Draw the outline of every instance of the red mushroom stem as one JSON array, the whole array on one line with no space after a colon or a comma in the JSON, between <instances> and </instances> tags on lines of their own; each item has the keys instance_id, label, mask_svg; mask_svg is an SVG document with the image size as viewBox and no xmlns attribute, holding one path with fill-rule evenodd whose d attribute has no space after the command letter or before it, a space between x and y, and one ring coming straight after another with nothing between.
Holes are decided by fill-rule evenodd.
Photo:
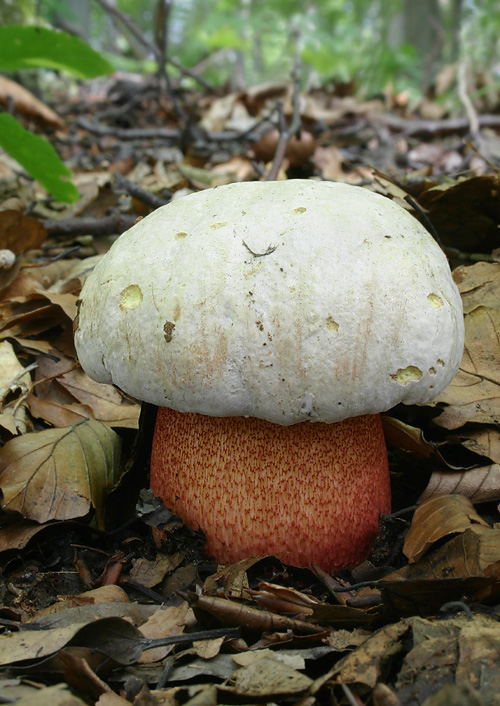
<instances>
[{"instance_id":1,"label":"red mushroom stem","mask_svg":"<svg viewBox=\"0 0 500 706\"><path fill-rule=\"evenodd\" d=\"M157 496L190 527L202 529L206 536L206 551L220 563L231 563L250 556L272 554L289 564L304 567L314 564L329 572L354 566L365 558L378 531L379 514L390 510L390 486L386 448L379 414L351 418L335 424L310 423L282 426L255 418L213 417L159 408L151 460L151 487Z\"/></svg>"}]
</instances>

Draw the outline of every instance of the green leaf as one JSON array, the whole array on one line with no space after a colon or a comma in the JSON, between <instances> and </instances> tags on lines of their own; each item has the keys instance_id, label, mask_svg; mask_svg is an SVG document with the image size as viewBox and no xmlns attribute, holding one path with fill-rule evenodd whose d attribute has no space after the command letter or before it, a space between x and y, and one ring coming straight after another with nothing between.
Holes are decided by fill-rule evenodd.
<instances>
[{"instance_id":1,"label":"green leaf","mask_svg":"<svg viewBox=\"0 0 500 706\"><path fill-rule=\"evenodd\" d=\"M79 197L76 187L70 180L71 172L63 163L52 145L44 139L27 131L9 113L1 113L0 118L0 146L18 162L27 172L43 186L59 201L70 202L76 201Z\"/></svg>"},{"instance_id":2,"label":"green leaf","mask_svg":"<svg viewBox=\"0 0 500 706\"><path fill-rule=\"evenodd\" d=\"M68 71L80 78L92 78L99 75L112 73L115 69L108 61L79 38L65 33L41 27L12 25L0 27L0 70L14 70L40 68L42 67Z\"/></svg>"}]
</instances>

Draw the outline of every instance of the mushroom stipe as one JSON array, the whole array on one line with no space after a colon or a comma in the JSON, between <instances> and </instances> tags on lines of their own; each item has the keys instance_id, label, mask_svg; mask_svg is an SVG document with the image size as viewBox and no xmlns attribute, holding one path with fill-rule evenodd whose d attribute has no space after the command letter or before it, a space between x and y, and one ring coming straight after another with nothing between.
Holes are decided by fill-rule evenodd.
<instances>
[{"instance_id":1,"label":"mushroom stipe","mask_svg":"<svg viewBox=\"0 0 500 706\"><path fill-rule=\"evenodd\" d=\"M222 563L232 563L247 557L272 554L287 563L303 568L315 564L327 571L354 566L365 558L378 531L380 514L390 512L390 488L387 455L380 415L366 415L331 424L320 423L283 426L255 418L227 417L212 417L159 408L151 461L151 486L155 494L193 529L202 528L207 536L207 552Z\"/></svg>"}]
</instances>

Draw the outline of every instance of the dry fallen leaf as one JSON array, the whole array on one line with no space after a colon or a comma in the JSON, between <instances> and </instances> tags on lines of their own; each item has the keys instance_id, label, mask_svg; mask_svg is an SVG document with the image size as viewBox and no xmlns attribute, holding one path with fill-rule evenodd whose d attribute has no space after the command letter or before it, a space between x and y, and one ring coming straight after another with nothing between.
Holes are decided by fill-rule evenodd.
<instances>
[{"instance_id":1,"label":"dry fallen leaf","mask_svg":"<svg viewBox=\"0 0 500 706\"><path fill-rule=\"evenodd\" d=\"M491 464L491 465L458 472L440 471L433 471L427 486L419 499L420 504L432 497L446 495L459 495L470 499L472 503L500 500L500 464Z\"/></svg>"},{"instance_id":2,"label":"dry fallen leaf","mask_svg":"<svg viewBox=\"0 0 500 706\"><path fill-rule=\"evenodd\" d=\"M179 635L183 633L189 608L187 601L184 601L180 606L169 606L165 608L160 608L139 628L144 637L154 639L168 636ZM145 664L159 661L165 658L173 649L173 645L158 647L143 652L137 662Z\"/></svg>"},{"instance_id":3,"label":"dry fallen leaf","mask_svg":"<svg viewBox=\"0 0 500 706\"><path fill-rule=\"evenodd\" d=\"M32 387L31 377L19 361L10 342L4 340L0 345L0 426L7 430L13 436L22 433L26 433L31 426L26 414L26 399Z\"/></svg>"},{"instance_id":4,"label":"dry fallen leaf","mask_svg":"<svg viewBox=\"0 0 500 706\"><path fill-rule=\"evenodd\" d=\"M428 551L432 544L446 536L464 531L475 523L488 527L487 523L477 514L471 501L460 495L435 496L421 504L415 512L412 523L405 537L403 551L411 563L415 563Z\"/></svg>"},{"instance_id":5,"label":"dry fallen leaf","mask_svg":"<svg viewBox=\"0 0 500 706\"><path fill-rule=\"evenodd\" d=\"M49 356L39 356L36 374L36 398L30 395L29 402L31 412L36 416L44 419L54 426L61 426L74 423L84 417L92 417L113 427L137 428L140 412L140 404L127 396L111 384L101 384L88 377L78 366L75 360L54 349Z\"/></svg>"},{"instance_id":6,"label":"dry fallen leaf","mask_svg":"<svg viewBox=\"0 0 500 706\"><path fill-rule=\"evenodd\" d=\"M496 566L500 561L500 530L475 524L450 540L440 547L431 551L417 562L408 565L384 577L383 582L398 581L425 581L429 580L481 578L488 575L492 566ZM469 592L462 588L462 594Z\"/></svg>"},{"instance_id":7,"label":"dry fallen leaf","mask_svg":"<svg viewBox=\"0 0 500 706\"><path fill-rule=\"evenodd\" d=\"M465 349L459 371L448 387L432 401L431 406L445 407L435 420L437 424L448 429L456 429L467 423L500 424L500 310L479 306L465 316Z\"/></svg>"},{"instance_id":8,"label":"dry fallen leaf","mask_svg":"<svg viewBox=\"0 0 500 706\"><path fill-rule=\"evenodd\" d=\"M470 266L460 266L453 271L453 278L458 287L462 299L464 314L467 314L479 306L500 309L500 264L482 261Z\"/></svg>"},{"instance_id":9,"label":"dry fallen leaf","mask_svg":"<svg viewBox=\"0 0 500 706\"><path fill-rule=\"evenodd\" d=\"M296 695L307 690L313 683L309 677L291 668L273 657L264 657L264 658L238 670L232 676L230 686L224 686L223 690L247 697L260 699L264 697Z\"/></svg>"},{"instance_id":10,"label":"dry fallen leaf","mask_svg":"<svg viewBox=\"0 0 500 706\"><path fill-rule=\"evenodd\" d=\"M34 432L12 439L0 451L0 488L3 493L2 507L6 510L16 511L28 519L43 523L53 519L68 519L85 515L94 506L99 526L104 527L104 501L106 493L116 485L120 476L119 460L120 442L118 435L107 426L94 420L85 420L71 427Z\"/></svg>"},{"instance_id":11,"label":"dry fallen leaf","mask_svg":"<svg viewBox=\"0 0 500 706\"><path fill-rule=\"evenodd\" d=\"M12 251L17 255L32 249L36 249L40 247L46 239L47 233L42 223L35 218L24 215L18 211L14 210L6 210L0 212L0 241L2 244L2 248L6 248Z\"/></svg>"},{"instance_id":12,"label":"dry fallen leaf","mask_svg":"<svg viewBox=\"0 0 500 706\"><path fill-rule=\"evenodd\" d=\"M13 106L16 112L31 118L37 119L51 126L58 128L64 128L66 123L50 108L39 100L28 90L16 82L4 76L0 76L0 104L7 105L9 100L13 101Z\"/></svg>"}]
</instances>

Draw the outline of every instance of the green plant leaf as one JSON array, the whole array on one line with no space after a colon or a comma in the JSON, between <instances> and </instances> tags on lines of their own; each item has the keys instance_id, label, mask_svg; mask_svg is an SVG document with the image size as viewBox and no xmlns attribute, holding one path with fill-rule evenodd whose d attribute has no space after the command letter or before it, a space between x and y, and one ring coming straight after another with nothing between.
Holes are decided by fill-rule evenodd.
<instances>
[{"instance_id":1,"label":"green plant leaf","mask_svg":"<svg viewBox=\"0 0 500 706\"><path fill-rule=\"evenodd\" d=\"M66 202L76 201L80 196L74 184L70 181L71 173L61 160L54 148L48 141L26 130L9 113L2 113L0 117L0 146L9 154L34 178L43 186L58 200Z\"/></svg>"},{"instance_id":2,"label":"green plant leaf","mask_svg":"<svg viewBox=\"0 0 500 706\"><path fill-rule=\"evenodd\" d=\"M0 27L0 70L14 70L40 68L42 67L68 71L80 78L92 78L99 75L112 73L115 69L108 61L79 38L66 33L41 27L12 25Z\"/></svg>"}]
</instances>

